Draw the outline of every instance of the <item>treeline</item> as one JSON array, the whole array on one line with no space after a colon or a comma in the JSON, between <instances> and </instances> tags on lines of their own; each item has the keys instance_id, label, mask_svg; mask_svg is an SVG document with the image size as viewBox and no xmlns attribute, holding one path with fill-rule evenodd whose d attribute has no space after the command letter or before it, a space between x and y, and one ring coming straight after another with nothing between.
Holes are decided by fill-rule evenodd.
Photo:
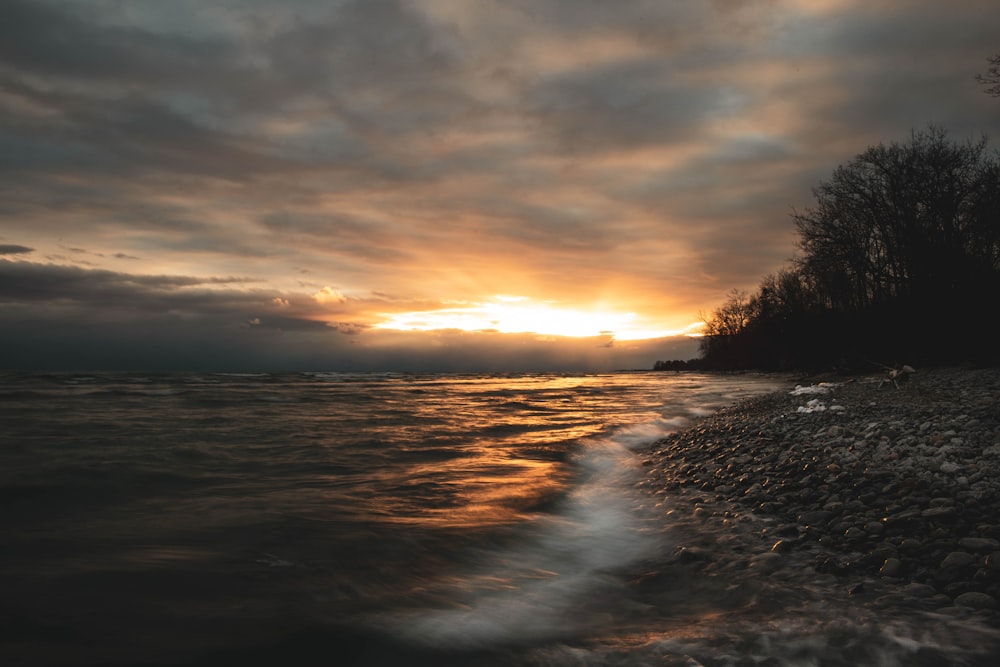
<instances>
[{"instance_id":1,"label":"treeline","mask_svg":"<svg viewBox=\"0 0 1000 667\"><path fill-rule=\"evenodd\" d=\"M659 371L673 371L696 370L703 370L707 368L704 364L704 360L696 357L695 359L683 360L678 359L661 361L656 361L652 370Z\"/></svg>"},{"instance_id":2,"label":"treeline","mask_svg":"<svg viewBox=\"0 0 1000 667\"><path fill-rule=\"evenodd\" d=\"M1000 295L1000 161L996 152L987 149L987 139L954 144L943 129L933 127L912 133L909 143L872 146L813 190L815 205L792 216L799 238L800 254L787 266L763 278L756 293L734 290L723 304L706 317L705 335L700 342L701 359L687 368L785 370L870 369L872 364L997 363L1000 347L995 321Z\"/></svg>"}]
</instances>

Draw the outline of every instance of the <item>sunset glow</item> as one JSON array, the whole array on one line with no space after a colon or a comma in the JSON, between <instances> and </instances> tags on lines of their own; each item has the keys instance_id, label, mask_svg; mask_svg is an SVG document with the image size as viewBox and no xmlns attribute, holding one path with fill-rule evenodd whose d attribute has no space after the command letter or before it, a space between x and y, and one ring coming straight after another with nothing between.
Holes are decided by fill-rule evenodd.
<instances>
[{"instance_id":1,"label":"sunset glow","mask_svg":"<svg viewBox=\"0 0 1000 667\"><path fill-rule=\"evenodd\" d=\"M0 162L0 368L235 368L587 370L653 367L655 361L698 357L700 324L734 289L751 291L798 252L792 212L810 207L815 184L868 145L907 139L915 128L939 124L956 137L978 137L996 130L997 104L974 78L996 51L1000 6L995 0L932 0L713 2L358 0L131 2L108 0L5 0L0 3Z\"/></svg>"},{"instance_id":2,"label":"sunset glow","mask_svg":"<svg viewBox=\"0 0 1000 667\"><path fill-rule=\"evenodd\" d=\"M579 338L605 336L620 340L643 340L688 334L697 329L701 323L695 323L682 330L657 329L653 326L645 325L636 313L596 308L588 310L570 308L554 303L534 301L525 297L497 296L492 301L460 304L453 307L388 315L375 328L405 331L422 331L455 330L472 332L487 331L502 333L531 333L546 336L575 337Z\"/></svg>"}]
</instances>

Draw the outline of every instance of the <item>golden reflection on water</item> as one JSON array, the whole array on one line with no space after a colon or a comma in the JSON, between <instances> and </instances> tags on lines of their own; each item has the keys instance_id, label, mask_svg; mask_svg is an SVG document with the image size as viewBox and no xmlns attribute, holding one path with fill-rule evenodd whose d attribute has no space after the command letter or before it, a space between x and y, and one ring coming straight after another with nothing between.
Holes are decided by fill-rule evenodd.
<instances>
[{"instance_id":1,"label":"golden reflection on water","mask_svg":"<svg viewBox=\"0 0 1000 667\"><path fill-rule=\"evenodd\" d=\"M562 488L568 473L564 465L556 462L506 457L483 446L471 461L467 456L459 460L418 464L409 469L409 478L417 489L411 494L396 494L374 498L368 503L369 518L384 523L416 524L431 527L473 528L518 522L529 518L538 512L538 507Z\"/></svg>"},{"instance_id":2,"label":"golden reflection on water","mask_svg":"<svg viewBox=\"0 0 1000 667\"><path fill-rule=\"evenodd\" d=\"M665 397L678 395L675 418L688 406L704 404L677 392L693 390L701 396L703 378L664 379L663 375L600 375L485 377L431 376L376 382L363 395L378 397L372 403L343 401L351 410L331 411L332 423L325 423L313 434L322 443L324 431L358 434L357 442L337 452L340 457L351 456L352 471L326 481L314 467L307 465L299 483L269 492L268 507L298 514L347 516L383 524L404 524L434 528L473 528L509 524L538 516L567 490L573 476L581 472L574 457L619 428L664 419ZM329 385L328 391L341 392L339 385ZM342 404L334 401L323 404L328 408ZM704 389L714 397L719 391Z\"/></svg>"},{"instance_id":3,"label":"golden reflection on water","mask_svg":"<svg viewBox=\"0 0 1000 667\"><path fill-rule=\"evenodd\" d=\"M456 528L484 527L521 521L538 513L538 508L560 492L572 472L563 447L575 447L607 426L593 417L593 404L584 410L575 391L593 385L595 391L603 392L602 381L584 376L558 378L550 376L536 379L524 378L512 386L509 378L499 378L494 382L476 380L473 392L466 385L452 395L438 386L434 401L424 401L416 394L406 407L421 425L439 423L475 436L459 441L430 441L419 439L400 448L414 456L404 474L394 471L396 479L405 478L408 484L366 499L367 517L378 522ZM608 392L606 408L621 400L614 392ZM427 432L414 429L414 435Z\"/></svg>"}]
</instances>

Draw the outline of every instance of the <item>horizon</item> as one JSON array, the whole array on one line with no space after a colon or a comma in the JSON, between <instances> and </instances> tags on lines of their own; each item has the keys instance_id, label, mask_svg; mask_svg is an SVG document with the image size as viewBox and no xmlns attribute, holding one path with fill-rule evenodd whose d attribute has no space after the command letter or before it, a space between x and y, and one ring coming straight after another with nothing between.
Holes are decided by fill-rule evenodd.
<instances>
[{"instance_id":1,"label":"horizon","mask_svg":"<svg viewBox=\"0 0 1000 667\"><path fill-rule=\"evenodd\" d=\"M0 9L0 288L0 367L12 370L434 372L603 372L651 369L656 361L696 358L701 321L735 289L753 291L763 276L785 266L798 247L790 212L812 206L811 189L870 145L906 140L912 131L939 124L956 142L979 138L998 128L1000 105L975 80L999 48L1000 5L991 0L962 0L946 7L930 0L717 3L491 2L471 5L453 0L387 0L131 3L96 0L9 0Z\"/></svg>"}]
</instances>

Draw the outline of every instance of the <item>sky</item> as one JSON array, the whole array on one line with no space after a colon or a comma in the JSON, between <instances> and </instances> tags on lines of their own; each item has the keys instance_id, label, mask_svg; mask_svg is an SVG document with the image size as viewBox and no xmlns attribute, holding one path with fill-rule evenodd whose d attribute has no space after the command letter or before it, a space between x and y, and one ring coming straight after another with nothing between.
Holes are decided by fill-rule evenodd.
<instances>
[{"instance_id":1,"label":"sky","mask_svg":"<svg viewBox=\"0 0 1000 667\"><path fill-rule=\"evenodd\" d=\"M697 357L700 322L735 289L754 290L764 276L786 265L798 250L791 214L812 204L811 189L871 144L907 140L912 132L936 123L958 142L1000 130L1000 102L974 80L1000 48L1000 3L991 0L351 0L5 0L0 3L0 368L48 370L287 370L592 371L651 367L656 360Z\"/></svg>"}]
</instances>

